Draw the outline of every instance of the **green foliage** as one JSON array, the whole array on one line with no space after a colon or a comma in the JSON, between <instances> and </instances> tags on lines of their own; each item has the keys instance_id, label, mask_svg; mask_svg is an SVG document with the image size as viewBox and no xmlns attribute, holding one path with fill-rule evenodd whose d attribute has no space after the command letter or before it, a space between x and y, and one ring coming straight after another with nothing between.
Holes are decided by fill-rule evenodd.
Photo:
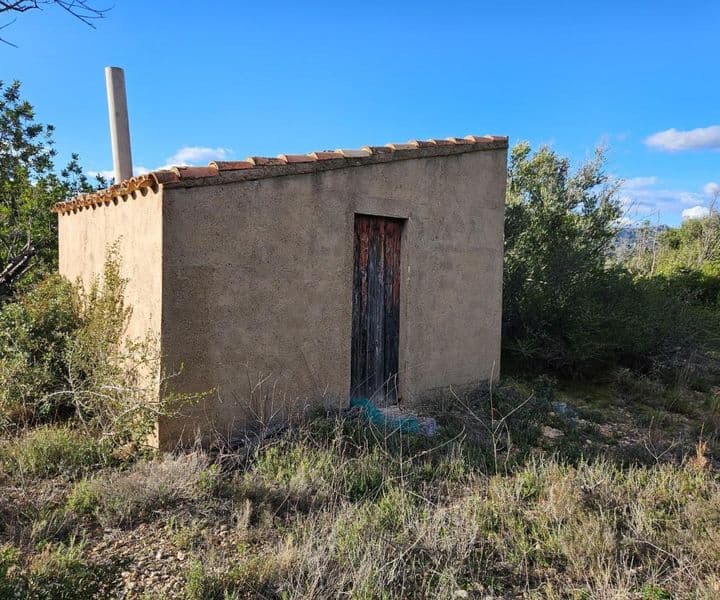
<instances>
[{"instance_id":1,"label":"green foliage","mask_svg":"<svg viewBox=\"0 0 720 600\"><path fill-rule=\"evenodd\" d=\"M127 339L125 334L130 312L124 301L126 281L121 275L116 248L109 248L102 277L93 280L87 291L53 274L28 287L16 300L0 307L0 424L20 426L47 422L73 420L82 424L88 433L98 434L117 443L132 441L144 443L148 434L152 433L157 416L168 412L179 403L192 401L191 397L158 399L160 379L156 339L141 340Z\"/></svg>"},{"instance_id":2,"label":"green foliage","mask_svg":"<svg viewBox=\"0 0 720 600\"><path fill-rule=\"evenodd\" d=\"M210 580L206 573L202 563L198 560L193 560L187 568L184 595L187 600L203 600L212 596L211 595L214 582Z\"/></svg>"},{"instance_id":3,"label":"green foliage","mask_svg":"<svg viewBox=\"0 0 720 600\"><path fill-rule=\"evenodd\" d=\"M659 244L656 273L665 274L672 274L678 272L698 271L717 276L720 271L720 214L713 206L708 215L702 218L685 220L679 228L671 229L663 233L659 240Z\"/></svg>"},{"instance_id":4,"label":"green foliage","mask_svg":"<svg viewBox=\"0 0 720 600\"><path fill-rule=\"evenodd\" d=\"M22 436L15 438L0 449L0 459L4 464L5 471L21 476L42 478L60 475L73 476L84 471L107 463L109 459L107 444L102 444L92 437L88 436L77 430L64 426L43 426L31 430Z\"/></svg>"},{"instance_id":5,"label":"green foliage","mask_svg":"<svg viewBox=\"0 0 720 600\"><path fill-rule=\"evenodd\" d=\"M33 107L21 97L20 83L16 81L6 85L0 81L0 138L4 141L0 146L0 271L27 241L31 240L37 250L36 262L40 265L39 273L51 270L57 262L57 220L50 210L55 203L82 192L94 191L95 186L91 185L78 163L78 155L73 155L69 164L59 174L55 173L53 161L56 153L52 137L54 129L51 125L43 125L36 122ZM105 181L99 179L98 184L104 185Z\"/></svg>"},{"instance_id":6,"label":"green foliage","mask_svg":"<svg viewBox=\"0 0 720 600\"><path fill-rule=\"evenodd\" d=\"M529 144L521 143L513 148L509 166L505 234L504 312L504 335L508 352L524 360L530 359L560 369L591 362L601 355L602 337L608 326L607 303L612 301L613 290L608 288L609 278L605 268L606 254L614 237L614 225L620 215L616 190L602 170L604 158L600 150L593 160L571 174L569 162L545 146L532 155Z\"/></svg>"},{"instance_id":7,"label":"green foliage","mask_svg":"<svg viewBox=\"0 0 720 600\"><path fill-rule=\"evenodd\" d=\"M632 274L625 265L613 264L610 258L620 211L617 188L603 171L603 155L599 150L594 159L571 174L568 161L546 147L534 152L523 142L512 150L509 171L505 234L504 312L503 317L504 351L511 362L568 373L582 372L596 375L617 364L647 369L658 363L669 365L677 354L696 352L702 344L720 342L718 311L708 313L703 307L716 306L720 285L715 258L720 255L720 237L710 223L686 222L680 230L667 232L662 248L679 248L671 261L661 250L654 272ZM635 268L657 261L630 257L627 264ZM677 269L680 254L684 268Z\"/></svg>"},{"instance_id":8,"label":"green foliage","mask_svg":"<svg viewBox=\"0 0 720 600\"><path fill-rule=\"evenodd\" d=\"M0 598L11 598L15 596L21 585L20 569L21 557L20 550L8 543L0 545Z\"/></svg>"},{"instance_id":9,"label":"green foliage","mask_svg":"<svg viewBox=\"0 0 720 600\"><path fill-rule=\"evenodd\" d=\"M642 590L642 600L673 600L673 596L668 592L664 590L659 586L655 585L647 585Z\"/></svg>"},{"instance_id":10,"label":"green foliage","mask_svg":"<svg viewBox=\"0 0 720 600\"><path fill-rule=\"evenodd\" d=\"M57 274L51 274L21 295L17 301L0 306L0 418L23 424L31 424L67 417L73 409L69 396L55 393L67 386L66 353L81 323L77 293L69 283Z\"/></svg>"}]
</instances>

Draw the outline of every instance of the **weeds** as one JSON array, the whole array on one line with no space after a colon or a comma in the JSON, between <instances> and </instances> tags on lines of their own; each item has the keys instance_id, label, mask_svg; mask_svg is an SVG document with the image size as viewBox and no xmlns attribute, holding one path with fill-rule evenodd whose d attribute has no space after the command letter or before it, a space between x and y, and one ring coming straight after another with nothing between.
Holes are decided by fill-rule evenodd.
<instances>
[{"instance_id":1,"label":"weeds","mask_svg":"<svg viewBox=\"0 0 720 600\"><path fill-rule=\"evenodd\" d=\"M0 597L5 598L20 597L35 598L39 600L80 600L99 596L110 588L117 573L117 565L111 563L101 564L88 561L84 555L84 543L72 540L67 544L48 544L26 565L22 565L18 550L9 545L0 547Z\"/></svg>"},{"instance_id":2,"label":"weeds","mask_svg":"<svg viewBox=\"0 0 720 600\"><path fill-rule=\"evenodd\" d=\"M183 501L192 501L205 496L206 489L201 483L208 467L207 457L199 452L175 457L169 455L160 460L136 463L127 470L98 476L78 482L68 496L67 505L68 510L95 517L102 525L129 526L150 518L156 512Z\"/></svg>"},{"instance_id":3,"label":"weeds","mask_svg":"<svg viewBox=\"0 0 720 600\"><path fill-rule=\"evenodd\" d=\"M0 457L4 470L16 476L42 478L62 475L72 478L83 472L109 463L108 445L67 426L41 426L13 439L0 448Z\"/></svg>"}]
</instances>

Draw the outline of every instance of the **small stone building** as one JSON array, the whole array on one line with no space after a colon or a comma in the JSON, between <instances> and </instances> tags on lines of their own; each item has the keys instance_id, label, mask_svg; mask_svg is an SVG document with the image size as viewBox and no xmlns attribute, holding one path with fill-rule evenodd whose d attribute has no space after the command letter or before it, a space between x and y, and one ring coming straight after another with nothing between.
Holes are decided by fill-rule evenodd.
<instances>
[{"instance_id":1,"label":"small stone building","mask_svg":"<svg viewBox=\"0 0 720 600\"><path fill-rule=\"evenodd\" d=\"M257 421L286 417L293 410L319 404L343 406L354 396L371 397L378 403L425 401L449 386L468 386L498 375L500 354L503 233L507 137L469 136L373 147L211 163L206 167L179 167L138 176L102 191L57 204L61 274L87 282L101 273L108 246L118 244L124 274L128 279L126 299L133 309L127 335L139 338L150 333L158 341L164 373L179 373L164 383L170 391L194 393L213 391L183 417L160 418L156 442L164 448L200 434L230 436Z\"/></svg>"}]
</instances>

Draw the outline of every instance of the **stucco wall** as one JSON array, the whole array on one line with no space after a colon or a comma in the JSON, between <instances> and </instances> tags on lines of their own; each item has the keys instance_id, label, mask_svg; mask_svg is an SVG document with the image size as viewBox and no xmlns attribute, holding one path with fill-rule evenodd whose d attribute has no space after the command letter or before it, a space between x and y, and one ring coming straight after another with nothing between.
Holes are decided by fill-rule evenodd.
<instances>
[{"instance_id":1,"label":"stucco wall","mask_svg":"<svg viewBox=\"0 0 720 600\"><path fill-rule=\"evenodd\" d=\"M222 433L278 410L311 402L346 403L350 381L351 301L354 215L358 213L406 218L402 235L400 345L400 394L409 402L448 385L461 385L498 375L500 351L503 224L507 150L493 150L398 161L349 168L200 187L164 189L163 210L162 340L167 370L183 369L172 384L185 391L216 391L192 412L195 420L166 420L161 423L161 436L169 443L183 431L186 436L210 422Z\"/></svg>"},{"instance_id":2,"label":"stucco wall","mask_svg":"<svg viewBox=\"0 0 720 600\"><path fill-rule=\"evenodd\" d=\"M161 318L162 260L162 191L155 192L147 188L134 197L119 198L107 204L58 215L59 235L59 272L72 281L80 280L87 289L91 284L94 277L102 276L107 251L113 244L117 243L121 264L121 275L127 279L125 301L132 309L127 331L128 338L159 340ZM155 384L154 378L148 385Z\"/></svg>"}]
</instances>

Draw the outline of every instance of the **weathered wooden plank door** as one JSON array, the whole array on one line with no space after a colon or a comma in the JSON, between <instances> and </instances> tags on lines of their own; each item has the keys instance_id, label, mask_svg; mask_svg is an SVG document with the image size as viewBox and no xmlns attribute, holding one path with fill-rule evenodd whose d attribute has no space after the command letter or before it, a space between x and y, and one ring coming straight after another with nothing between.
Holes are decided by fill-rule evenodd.
<instances>
[{"instance_id":1,"label":"weathered wooden plank door","mask_svg":"<svg viewBox=\"0 0 720 600\"><path fill-rule=\"evenodd\" d=\"M356 215L355 220L353 302L352 313L351 392L353 397L371 397L380 402L394 402L397 398L399 353L400 259L401 230L402 222L396 219L361 215Z\"/></svg>"}]
</instances>

